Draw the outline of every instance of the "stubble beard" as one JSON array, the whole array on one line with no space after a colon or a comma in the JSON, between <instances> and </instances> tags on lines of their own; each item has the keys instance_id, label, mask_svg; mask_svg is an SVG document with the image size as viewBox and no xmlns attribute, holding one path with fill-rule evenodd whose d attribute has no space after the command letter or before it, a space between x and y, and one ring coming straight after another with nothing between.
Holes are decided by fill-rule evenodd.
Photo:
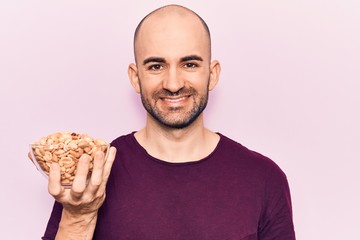
<instances>
[{"instance_id":1,"label":"stubble beard","mask_svg":"<svg viewBox=\"0 0 360 240\"><path fill-rule=\"evenodd\" d=\"M147 112L159 123L163 126L167 128L174 129L183 129L189 126L197 119L207 106L209 92L207 87L206 93L202 96L200 96L199 103L196 102L196 98L199 97L199 93L193 88L183 88L178 91L174 93L164 89L157 91L152 95L153 105L151 105L151 101L145 97L141 89L141 84L140 87L141 100L143 105ZM180 96L184 95L189 95L193 102L193 107L188 111L183 113L179 113L182 111L182 107L168 107L167 112L162 111L156 104L159 100L161 101L160 97L162 98L167 96L169 97ZM177 116L171 116L175 114ZM175 113L178 112L178 114Z\"/></svg>"}]
</instances>

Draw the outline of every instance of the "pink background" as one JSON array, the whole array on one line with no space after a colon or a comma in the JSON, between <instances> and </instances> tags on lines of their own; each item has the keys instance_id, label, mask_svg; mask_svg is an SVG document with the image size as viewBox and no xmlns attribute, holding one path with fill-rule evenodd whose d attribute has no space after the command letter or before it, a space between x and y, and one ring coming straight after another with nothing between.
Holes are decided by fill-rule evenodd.
<instances>
[{"instance_id":1,"label":"pink background","mask_svg":"<svg viewBox=\"0 0 360 240\"><path fill-rule=\"evenodd\" d=\"M211 93L209 106L205 113L207 127L220 132L273 159L286 172L291 188L297 239L318 240L355 239L358 235L360 208L359 174L360 126L360 5L358 0L314 0L192 1L85 1L5 0L0 2L0 105L2 113L0 119L2 171L0 175L2 185L0 222L2 239L40 239L48 219L53 201L47 190L47 183L27 158L28 144L49 133L66 130L82 132L110 141L118 136L141 128L144 123L144 113L137 94L133 90L127 78L127 66L132 60L132 34L139 20L150 11L162 5L175 2L190 7L201 15L207 21L213 36L213 56L222 62L222 74L218 87Z\"/></svg>"}]
</instances>

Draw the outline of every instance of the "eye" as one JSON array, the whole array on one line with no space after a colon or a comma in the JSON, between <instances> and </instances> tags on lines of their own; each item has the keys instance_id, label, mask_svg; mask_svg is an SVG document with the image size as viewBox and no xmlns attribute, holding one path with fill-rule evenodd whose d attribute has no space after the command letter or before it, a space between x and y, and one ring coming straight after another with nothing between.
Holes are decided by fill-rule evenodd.
<instances>
[{"instance_id":1,"label":"eye","mask_svg":"<svg viewBox=\"0 0 360 240\"><path fill-rule=\"evenodd\" d=\"M186 63L184 64L184 68L190 69L194 69L194 68L198 67L198 64L189 62L190 63Z\"/></svg>"},{"instance_id":2,"label":"eye","mask_svg":"<svg viewBox=\"0 0 360 240\"><path fill-rule=\"evenodd\" d=\"M163 69L163 66L159 64L153 64L155 65L150 65L148 68L148 70L155 71L159 71Z\"/></svg>"}]
</instances>

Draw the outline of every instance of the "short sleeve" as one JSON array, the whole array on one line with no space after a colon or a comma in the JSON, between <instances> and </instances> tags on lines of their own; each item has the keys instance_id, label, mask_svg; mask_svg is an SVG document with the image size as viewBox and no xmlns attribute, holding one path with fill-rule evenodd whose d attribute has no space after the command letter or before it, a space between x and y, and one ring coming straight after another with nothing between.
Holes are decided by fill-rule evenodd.
<instances>
[{"instance_id":1,"label":"short sleeve","mask_svg":"<svg viewBox=\"0 0 360 240\"><path fill-rule=\"evenodd\" d=\"M295 240L295 234L293 222L292 211L292 207L291 200L290 191L288 183L286 176L278 166L274 165L274 167L269 170L266 182L261 220L259 224L259 240Z\"/></svg>"}]
</instances>

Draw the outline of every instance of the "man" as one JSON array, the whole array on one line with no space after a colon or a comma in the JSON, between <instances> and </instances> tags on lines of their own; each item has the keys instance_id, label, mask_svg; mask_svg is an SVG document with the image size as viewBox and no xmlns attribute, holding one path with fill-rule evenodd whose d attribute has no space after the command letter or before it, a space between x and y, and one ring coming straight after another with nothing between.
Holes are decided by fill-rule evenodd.
<instances>
[{"instance_id":1,"label":"man","mask_svg":"<svg viewBox=\"0 0 360 240\"><path fill-rule=\"evenodd\" d=\"M288 240L295 239L292 218L290 195L286 177L276 164L269 159L248 149L220 134L206 129L203 122L203 111L207 105L208 94L218 82L220 71L220 63L215 60L211 61L211 49L210 34L206 23L196 14L183 6L169 5L153 11L141 21L135 32L134 43L135 64L130 64L128 71L131 83L140 96L147 113L146 126L139 131L114 139L107 160L100 151L95 157L93 172L89 184L85 184L89 166L89 159L84 155L79 162L77 174L71 189L63 189L60 184L59 166L55 163L51 167L49 179L49 193L57 200L55 204L43 239L69 239L217 239L240 239L244 240L267 239Z\"/></svg>"}]
</instances>

